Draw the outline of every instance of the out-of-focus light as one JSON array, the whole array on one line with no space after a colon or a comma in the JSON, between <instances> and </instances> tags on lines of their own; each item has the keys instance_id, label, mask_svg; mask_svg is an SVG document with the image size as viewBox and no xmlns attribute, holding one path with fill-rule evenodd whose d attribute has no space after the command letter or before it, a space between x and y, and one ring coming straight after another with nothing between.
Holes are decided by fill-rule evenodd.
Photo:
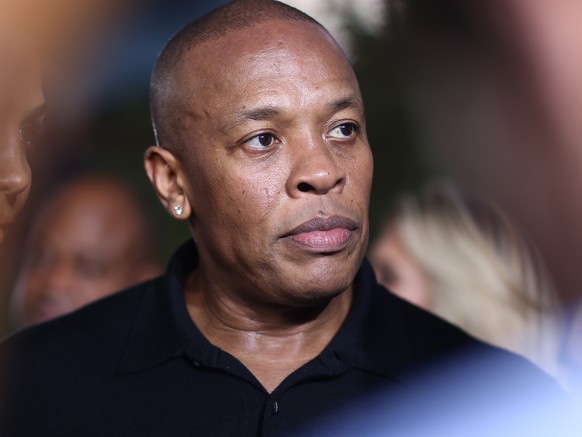
<instances>
[{"instance_id":1,"label":"out-of-focus light","mask_svg":"<svg viewBox=\"0 0 582 437\"><path fill-rule=\"evenodd\" d=\"M378 30L383 25L384 11L384 2L381 0L360 0L356 1L344 0L284 0L283 2L297 8L311 16L324 25L347 53L351 52L350 35L345 26L347 17L352 17L368 29L372 31Z\"/></svg>"}]
</instances>

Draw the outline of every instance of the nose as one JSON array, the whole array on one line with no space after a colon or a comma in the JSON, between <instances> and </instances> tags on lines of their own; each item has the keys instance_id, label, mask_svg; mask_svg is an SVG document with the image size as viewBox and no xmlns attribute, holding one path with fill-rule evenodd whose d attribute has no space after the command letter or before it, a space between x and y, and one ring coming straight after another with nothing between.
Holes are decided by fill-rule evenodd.
<instances>
[{"instance_id":1,"label":"nose","mask_svg":"<svg viewBox=\"0 0 582 437\"><path fill-rule=\"evenodd\" d=\"M344 170L338 163L339 158L325 140L321 139L317 141L312 141L304 142L305 146L297 148L290 176L287 182L287 189L292 197L299 197L305 194L325 195L329 192L341 192L346 182L346 174Z\"/></svg>"},{"instance_id":2,"label":"nose","mask_svg":"<svg viewBox=\"0 0 582 437\"><path fill-rule=\"evenodd\" d=\"M27 171L19 171L17 172L13 171L7 174L0 174L0 191L1 191L10 197L16 198L20 194L24 192L29 186L30 178Z\"/></svg>"},{"instance_id":3,"label":"nose","mask_svg":"<svg viewBox=\"0 0 582 437\"><path fill-rule=\"evenodd\" d=\"M50 266L46 266L43 272L38 272L36 277L42 279L42 285L40 294L47 299L60 299L70 293L78 281L75 281L75 276L70 266L66 262L57 259L52 262Z\"/></svg>"},{"instance_id":4,"label":"nose","mask_svg":"<svg viewBox=\"0 0 582 437\"><path fill-rule=\"evenodd\" d=\"M0 165L0 193L4 194L10 206L14 208L18 202L19 199L23 197L22 194L26 192L30 184L30 172L25 154L18 150L8 150L2 154L2 162ZM11 144L9 147L13 147Z\"/></svg>"}]
</instances>

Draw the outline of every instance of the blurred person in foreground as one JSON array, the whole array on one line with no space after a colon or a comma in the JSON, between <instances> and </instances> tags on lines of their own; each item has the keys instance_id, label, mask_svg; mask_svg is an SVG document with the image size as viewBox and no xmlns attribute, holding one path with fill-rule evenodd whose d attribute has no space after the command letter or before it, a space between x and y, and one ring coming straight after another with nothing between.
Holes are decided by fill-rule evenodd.
<instances>
[{"instance_id":1,"label":"blurred person in foreground","mask_svg":"<svg viewBox=\"0 0 582 437\"><path fill-rule=\"evenodd\" d=\"M563 384L566 388L578 401L582 406L582 300L579 300L569 307L569 313L567 335L561 355L564 365L564 375L562 379Z\"/></svg>"},{"instance_id":2,"label":"blurred person in foreground","mask_svg":"<svg viewBox=\"0 0 582 437\"><path fill-rule=\"evenodd\" d=\"M157 276L161 272L155 260L155 233L147 212L136 195L128 185L112 177L96 175L87 175L68 182L39 210L29 238L26 254L13 297L12 310L16 328L45 321L72 311L131 285Z\"/></svg>"},{"instance_id":3,"label":"blurred person in foreground","mask_svg":"<svg viewBox=\"0 0 582 437\"><path fill-rule=\"evenodd\" d=\"M376 283L372 269L364 259L368 237L368 206L373 166L358 83L343 51L320 24L294 8L269 0L242 0L229 3L181 29L164 48L153 72L151 92L152 115L158 144L146 150L145 168L164 207L176 218L187 221L195 237L176 250L164 276L107 298L61 318L23 330L1 344L0 361L5 364L0 382L0 431L7 435L144 435L281 436L319 429L326 417L358 400L366 403L373 392L406 392L418 369L444 363L460 354L485 355L516 375L509 384L496 370L488 387L498 398L520 393L525 381L559 391L549 377L520 357L479 342L452 325L388 293ZM469 400L479 397L471 388L472 371L462 376L460 396Z\"/></svg>"},{"instance_id":4,"label":"blurred person in foreground","mask_svg":"<svg viewBox=\"0 0 582 437\"><path fill-rule=\"evenodd\" d=\"M90 86L87 75L97 79L103 66L104 47L112 45L105 43L124 23L136 2L132 0L33 0L0 0L0 115L3 124L1 141L3 149L9 144L10 151L3 151L0 159L0 241L4 235L6 224L11 222L27 196L31 178L29 164L23 153L28 152L36 183L34 198L44 196L43 187L53 186L51 181L58 180L62 170L79 159L85 146L79 147L79 142L71 139L87 125L92 108L88 93ZM10 239L3 244L0 251L0 333L7 327L3 324L5 304L20 260L25 239L24 232L31 219L31 209L22 211L18 225L12 227ZM43 101L43 89L50 109L46 122ZM10 126L12 138L9 142L3 125ZM41 124L51 124L49 129L40 129ZM31 153L33 143L42 144ZM17 139L20 128L20 145Z\"/></svg>"},{"instance_id":5,"label":"blurred person in foreground","mask_svg":"<svg viewBox=\"0 0 582 437\"><path fill-rule=\"evenodd\" d=\"M558 376L560 367L558 363L561 336L559 303L547 269L533 246L502 211L489 204L464 195L450 184L438 183L427 186L419 196L405 196L397 203L382 232L370 249L370 259L380 283L399 296L461 327L479 339L524 355L553 375Z\"/></svg>"},{"instance_id":6,"label":"blurred person in foreground","mask_svg":"<svg viewBox=\"0 0 582 437\"><path fill-rule=\"evenodd\" d=\"M44 100L41 86L40 69L29 45L11 26L5 26L7 17L3 16L0 19L0 242L3 241L7 230L26 200L30 186L31 178L27 155L29 149L36 141L44 116Z\"/></svg>"}]
</instances>

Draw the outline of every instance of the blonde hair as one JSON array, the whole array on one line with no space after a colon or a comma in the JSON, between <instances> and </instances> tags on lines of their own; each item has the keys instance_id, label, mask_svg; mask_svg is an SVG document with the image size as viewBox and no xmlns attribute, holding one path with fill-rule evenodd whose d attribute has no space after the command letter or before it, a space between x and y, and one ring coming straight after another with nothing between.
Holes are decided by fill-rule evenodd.
<instances>
[{"instance_id":1,"label":"blonde hair","mask_svg":"<svg viewBox=\"0 0 582 437\"><path fill-rule=\"evenodd\" d=\"M551 373L556 372L559 342L558 304L554 289L541 259L530 242L520 233L503 212L489 204L472 200L462 195L450 185L440 184L429 187L418 197L405 197L398 203L389 227L396 232L407 253L421 268L432 286L432 309L436 314L461 327L478 338L524 355Z\"/></svg>"}]
</instances>

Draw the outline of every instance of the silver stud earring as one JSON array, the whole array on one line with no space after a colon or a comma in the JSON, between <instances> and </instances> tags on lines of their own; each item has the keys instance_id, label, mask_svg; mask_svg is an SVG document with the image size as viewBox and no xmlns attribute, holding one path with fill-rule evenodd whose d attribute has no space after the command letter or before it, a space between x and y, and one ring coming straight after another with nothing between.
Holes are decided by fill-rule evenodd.
<instances>
[{"instance_id":1,"label":"silver stud earring","mask_svg":"<svg viewBox=\"0 0 582 437\"><path fill-rule=\"evenodd\" d=\"M178 204L173 207L173 209L174 211L177 216L181 216L183 212L183 207L180 205Z\"/></svg>"}]
</instances>

